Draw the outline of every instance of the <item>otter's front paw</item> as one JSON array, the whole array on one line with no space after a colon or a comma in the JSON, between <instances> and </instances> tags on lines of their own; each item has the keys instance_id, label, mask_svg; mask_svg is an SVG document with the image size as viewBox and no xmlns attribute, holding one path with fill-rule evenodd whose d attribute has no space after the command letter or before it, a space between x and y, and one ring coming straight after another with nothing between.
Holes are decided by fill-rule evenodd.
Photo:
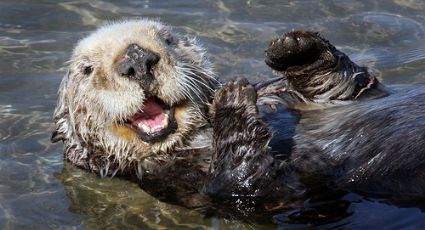
<instances>
[{"instance_id":1,"label":"otter's front paw","mask_svg":"<svg viewBox=\"0 0 425 230\"><path fill-rule=\"evenodd\" d=\"M288 68L293 67L309 65L317 61L321 56L326 55L328 50L334 49L334 47L330 45L328 41L320 37L318 33L307 31L292 31L287 33L286 33L276 39L272 40L265 52L265 61L268 66L277 71L286 71Z\"/></svg>"},{"instance_id":2,"label":"otter's front paw","mask_svg":"<svg viewBox=\"0 0 425 230\"><path fill-rule=\"evenodd\" d=\"M264 175L268 172L259 171L260 168L269 169L270 164L273 162L268 152L267 144L270 142L271 134L267 126L262 120L256 105L257 99L257 93L254 87L245 79L241 79L228 83L216 92L212 107L212 112L213 142L212 146L214 151L210 176L207 188L207 193L214 197L221 197L226 196L231 197L237 195L249 194L255 196L259 194L255 193L264 185L263 181Z\"/></svg>"}]
</instances>

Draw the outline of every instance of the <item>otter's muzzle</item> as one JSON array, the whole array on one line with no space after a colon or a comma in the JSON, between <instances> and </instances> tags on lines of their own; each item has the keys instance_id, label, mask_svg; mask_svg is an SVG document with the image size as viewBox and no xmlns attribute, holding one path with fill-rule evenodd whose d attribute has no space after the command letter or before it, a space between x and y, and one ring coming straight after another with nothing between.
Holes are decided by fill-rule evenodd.
<instances>
[{"instance_id":1,"label":"otter's muzzle","mask_svg":"<svg viewBox=\"0 0 425 230\"><path fill-rule=\"evenodd\" d=\"M148 86L154 78L153 70L155 66L159 61L160 57L156 54L135 44L130 44L127 49L123 59L118 62L117 67L117 71L121 76L140 81L143 85Z\"/></svg>"}]
</instances>

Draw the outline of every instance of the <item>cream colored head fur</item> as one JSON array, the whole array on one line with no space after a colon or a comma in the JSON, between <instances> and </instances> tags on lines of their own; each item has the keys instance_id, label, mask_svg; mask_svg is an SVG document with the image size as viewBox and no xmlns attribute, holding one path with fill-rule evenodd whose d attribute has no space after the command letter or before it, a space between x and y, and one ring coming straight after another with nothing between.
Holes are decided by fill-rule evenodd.
<instances>
[{"instance_id":1,"label":"cream colored head fur","mask_svg":"<svg viewBox=\"0 0 425 230\"><path fill-rule=\"evenodd\" d=\"M56 128L52 140L63 140L65 144L65 157L76 165L87 168L87 160L95 156L116 161L123 167L133 162L140 162L147 167L152 162L156 164L172 156L172 151L177 147L182 147L195 136L198 130L207 123L204 116L207 103L217 83L204 50L195 39L173 33L170 28L156 21L144 19L113 23L102 27L79 42L75 48L70 61L69 71L62 81L59 91L58 103L54 113ZM160 59L154 70L154 80L150 88L153 94L169 105L175 107L175 118L177 125L177 130L161 141L153 143L143 142L134 131L120 124L124 120L142 108L146 93L136 81L120 76L116 69L117 63L122 57L130 44L136 44L144 49L152 51L159 55Z\"/></svg>"}]
</instances>

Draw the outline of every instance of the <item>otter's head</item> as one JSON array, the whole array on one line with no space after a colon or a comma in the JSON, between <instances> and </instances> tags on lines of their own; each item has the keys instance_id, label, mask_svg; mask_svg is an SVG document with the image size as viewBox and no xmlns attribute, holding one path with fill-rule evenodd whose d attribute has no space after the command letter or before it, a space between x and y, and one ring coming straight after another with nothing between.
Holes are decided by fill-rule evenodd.
<instances>
[{"instance_id":1,"label":"otter's head","mask_svg":"<svg viewBox=\"0 0 425 230\"><path fill-rule=\"evenodd\" d=\"M117 22L101 28L79 42L75 48L70 61L69 71L62 81L59 91L59 100L54 114L56 129L52 137L52 141L63 140L66 146L65 157L77 164L95 154L107 158L111 157L123 164L135 161L142 162L160 160L169 156L174 148L185 145L206 122L204 116L206 108L214 89L218 85L210 64L206 57L204 49L197 44L196 40L173 33L170 28L156 21L143 20Z\"/></svg>"}]
</instances>

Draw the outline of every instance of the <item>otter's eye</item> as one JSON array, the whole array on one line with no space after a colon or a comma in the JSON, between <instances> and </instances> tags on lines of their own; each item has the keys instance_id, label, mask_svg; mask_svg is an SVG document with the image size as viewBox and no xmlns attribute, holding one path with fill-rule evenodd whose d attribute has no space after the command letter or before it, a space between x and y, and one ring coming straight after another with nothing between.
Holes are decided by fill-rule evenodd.
<instances>
[{"instance_id":1,"label":"otter's eye","mask_svg":"<svg viewBox=\"0 0 425 230\"><path fill-rule=\"evenodd\" d=\"M174 40L171 36L167 36L169 37L165 38L165 42L167 45L171 45L174 44Z\"/></svg>"},{"instance_id":2,"label":"otter's eye","mask_svg":"<svg viewBox=\"0 0 425 230\"><path fill-rule=\"evenodd\" d=\"M83 68L83 73L86 75L90 75L93 71L93 66L87 66Z\"/></svg>"},{"instance_id":3,"label":"otter's eye","mask_svg":"<svg viewBox=\"0 0 425 230\"><path fill-rule=\"evenodd\" d=\"M175 44L175 41L173 37L170 33L170 32L165 29L163 29L159 31L159 36L163 38L164 39L164 43L167 45L171 45Z\"/></svg>"}]
</instances>

